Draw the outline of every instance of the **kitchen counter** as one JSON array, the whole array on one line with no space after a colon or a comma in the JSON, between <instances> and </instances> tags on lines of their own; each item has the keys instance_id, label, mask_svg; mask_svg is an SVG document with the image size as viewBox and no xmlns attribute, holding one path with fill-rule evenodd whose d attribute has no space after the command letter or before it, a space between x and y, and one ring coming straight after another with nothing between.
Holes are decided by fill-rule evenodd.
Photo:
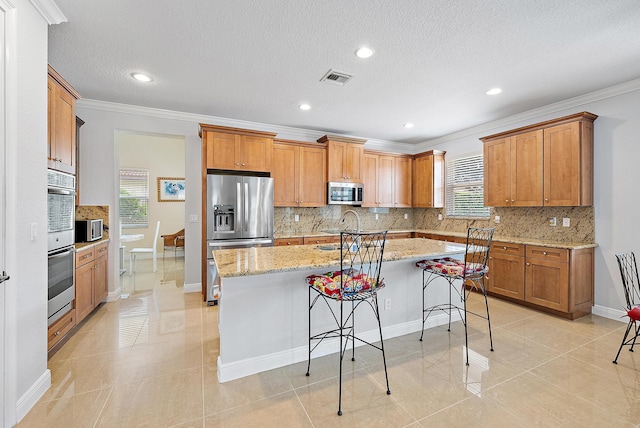
<instances>
[{"instance_id":1,"label":"kitchen counter","mask_svg":"<svg viewBox=\"0 0 640 428\"><path fill-rule=\"evenodd\" d=\"M219 382L224 382L306 360L308 355L308 330L309 290L304 277L340 267L340 250L319 250L316 245L213 250L213 256L219 271L221 284L218 318L220 349L217 366ZM378 299L382 304L381 322L385 339L422 331L422 270L415 267L416 261L429 257L448 256L462 259L465 251L464 245L419 238L388 240L385 245L381 274L387 286L378 293ZM370 310L365 310L366 304L358 314L359 335L370 342L379 341L377 321ZM448 303L449 289L447 281L438 277L441 286L430 286L428 293L429 304ZM313 358L338 352L339 346L337 340L325 340L314 351ZM448 323L448 316L443 313L429 317L426 328ZM328 313L321 311L314 315L314 325L329 325L333 320ZM459 320L459 314L454 311L452 320ZM414 340L420 340L417 333Z\"/></svg>"},{"instance_id":2,"label":"kitchen counter","mask_svg":"<svg viewBox=\"0 0 640 428\"><path fill-rule=\"evenodd\" d=\"M503 242L509 243L542 246L557 248L575 249L594 248L598 246L598 243L578 242L562 242L536 239L494 235L493 240ZM421 229L413 230L389 230L388 233L424 233L445 236L464 238L467 236L466 232L461 232ZM283 233L275 234L274 238L278 239L329 236L334 236L337 234L319 231L302 234L291 234Z\"/></svg>"},{"instance_id":3,"label":"kitchen counter","mask_svg":"<svg viewBox=\"0 0 640 428\"><path fill-rule=\"evenodd\" d=\"M339 266L340 262L340 250L321 250L327 245L299 245L297 246L263 247L217 250L213 250L213 256L221 278L264 274L305 269L318 269ZM410 239L387 240L382 260L389 261L435 257L444 255L464 253L464 245L441 241L410 238Z\"/></svg>"}]
</instances>

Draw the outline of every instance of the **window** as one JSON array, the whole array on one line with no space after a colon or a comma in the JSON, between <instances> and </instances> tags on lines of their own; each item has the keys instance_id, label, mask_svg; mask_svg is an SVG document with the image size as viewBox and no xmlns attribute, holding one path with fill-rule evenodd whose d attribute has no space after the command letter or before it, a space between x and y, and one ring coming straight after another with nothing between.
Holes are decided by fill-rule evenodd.
<instances>
[{"instance_id":1,"label":"window","mask_svg":"<svg viewBox=\"0 0 640 428\"><path fill-rule=\"evenodd\" d=\"M446 212L447 216L456 217L489 217L489 207L484 207L483 177L484 179L483 166L483 154L468 157L456 159L447 162L446 199Z\"/></svg>"},{"instance_id":2,"label":"window","mask_svg":"<svg viewBox=\"0 0 640 428\"><path fill-rule=\"evenodd\" d=\"M122 169L120 172L120 220L123 228L144 227L148 227L149 219L148 213L149 199L149 172L144 170Z\"/></svg>"}]
</instances>

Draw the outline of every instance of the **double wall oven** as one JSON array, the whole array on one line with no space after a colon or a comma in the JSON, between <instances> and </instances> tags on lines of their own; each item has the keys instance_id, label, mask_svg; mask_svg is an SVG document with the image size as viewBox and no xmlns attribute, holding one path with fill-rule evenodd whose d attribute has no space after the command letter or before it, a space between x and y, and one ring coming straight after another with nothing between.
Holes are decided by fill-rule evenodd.
<instances>
[{"instance_id":1,"label":"double wall oven","mask_svg":"<svg viewBox=\"0 0 640 428\"><path fill-rule=\"evenodd\" d=\"M72 309L75 294L74 279L75 250L74 243L75 205L75 176L53 170L48 170L48 200L47 205L48 215L48 324L50 325Z\"/></svg>"}]
</instances>

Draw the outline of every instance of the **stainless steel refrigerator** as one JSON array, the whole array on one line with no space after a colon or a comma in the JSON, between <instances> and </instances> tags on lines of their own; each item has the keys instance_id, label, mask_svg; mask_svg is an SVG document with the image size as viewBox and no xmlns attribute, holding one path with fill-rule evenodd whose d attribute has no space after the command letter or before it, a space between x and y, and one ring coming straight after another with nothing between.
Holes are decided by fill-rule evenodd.
<instances>
[{"instance_id":1,"label":"stainless steel refrigerator","mask_svg":"<svg viewBox=\"0 0 640 428\"><path fill-rule=\"evenodd\" d=\"M207 179L207 256L209 267L207 291L207 301L215 303L219 292L217 275L211 252L216 249L268 246L273 245L273 223L274 215L273 192L273 178L263 177L209 174Z\"/></svg>"}]
</instances>

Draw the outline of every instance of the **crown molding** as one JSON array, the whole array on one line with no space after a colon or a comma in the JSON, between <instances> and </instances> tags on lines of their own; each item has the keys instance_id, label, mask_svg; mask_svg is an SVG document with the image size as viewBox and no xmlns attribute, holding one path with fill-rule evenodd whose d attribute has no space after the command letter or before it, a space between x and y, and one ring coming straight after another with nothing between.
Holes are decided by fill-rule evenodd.
<instances>
[{"instance_id":1,"label":"crown molding","mask_svg":"<svg viewBox=\"0 0 640 428\"><path fill-rule=\"evenodd\" d=\"M442 136L432 139L424 141L414 146L417 150L416 153L450 141L474 135L495 133L495 129L504 127L525 121L535 119L541 116L554 113L573 108L604 99L635 91L640 90L640 78L572 98L514 115Z\"/></svg>"},{"instance_id":2,"label":"crown molding","mask_svg":"<svg viewBox=\"0 0 640 428\"><path fill-rule=\"evenodd\" d=\"M57 5L54 0L29 0L30 2L46 21L50 25L55 24L59 24L63 22L67 22L67 19Z\"/></svg>"},{"instance_id":3,"label":"crown molding","mask_svg":"<svg viewBox=\"0 0 640 428\"><path fill-rule=\"evenodd\" d=\"M14 2L11 0L0 0L0 10L4 12L8 12L7 11L15 8Z\"/></svg>"},{"instance_id":4,"label":"crown molding","mask_svg":"<svg viewBox=\"0 0 640 428\"><path fill-rule=\"evenodd\" d=\"M275 133L278 139L283 139L317 143L318 139L328 134L351 138L360 138L366 140L365 147L369 149L412 153L412 145L389 141L350 135L338 134L331 132L314 130L267 124L220 117L138 106L88 99L79 99L76 104L76 108L81 108L119 113L153 117L164 119L192 122L198 125L202 123L218 126L249 129Z\"/></svg>"}]
</instances>

